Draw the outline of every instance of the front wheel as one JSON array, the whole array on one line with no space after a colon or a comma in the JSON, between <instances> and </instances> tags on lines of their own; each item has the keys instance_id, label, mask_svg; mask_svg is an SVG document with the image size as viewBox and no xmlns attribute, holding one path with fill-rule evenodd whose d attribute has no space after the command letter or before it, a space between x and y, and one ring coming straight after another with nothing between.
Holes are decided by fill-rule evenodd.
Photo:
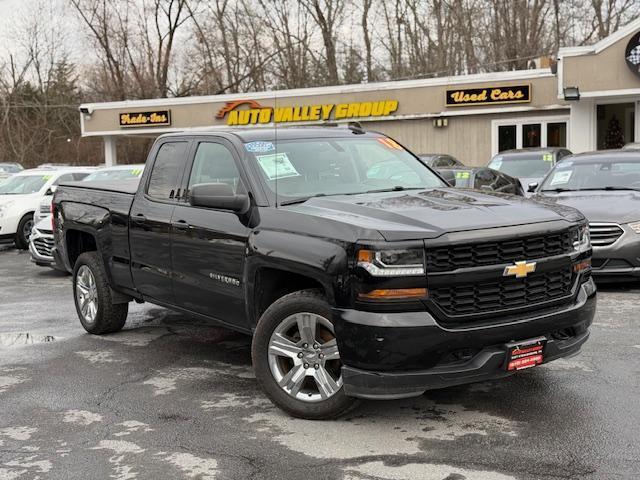
<instances>
[{"instance_id":1,"label":"front wheel","mask_svg":"<svg viewBox=\"0 0 640 480\"><path fill-rule=\"evenodd\" d=\"M252 342L252 358L255 375L263 390L277 406L293 416L308 419L325 419L334 418L345 413L355 405L355 399L345 396L341 371L342 365L332 322L330 307L319 291L305 290L292 293L281 298L267 309L258 323Z\"/></svg>"},{"instance_id":2,"label":"front wheel","mask_svg":"<svg viewBox=\"0 0 640 480\"><path fill-rule=\"evenodd\" d=\"M101 260L96 252L85 252L79 256L75 264L73 275L73 290L76 309L79 318L82 325L87 332L97 335L119 331L124 326L128 312L128 303L113 304L112 299L112 293L108 283L105 270Z\"/></svg>"},{"instance_id":3,"label":"front wheel","mask_svg":"<svg viewBox=\"0 0 640 480\"><path fill-rule=\"evenodd\" d=\"M34 223L33 220L33 215L34 214L30 213L23 216L18 225L16 234L15 239L15 244L18 249L24 250L28 249L29 245L29 238L30 238Z\"/></svg>"}]
</instances>

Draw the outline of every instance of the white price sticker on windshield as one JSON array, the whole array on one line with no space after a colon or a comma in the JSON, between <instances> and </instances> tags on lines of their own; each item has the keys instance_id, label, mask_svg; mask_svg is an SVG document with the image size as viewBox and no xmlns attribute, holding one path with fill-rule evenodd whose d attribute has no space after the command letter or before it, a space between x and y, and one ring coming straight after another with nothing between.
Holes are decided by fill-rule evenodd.
<instances>
[{"instance_id":1,"label":"white price sticker on windshield","mask_svg":"<svg viewBox=\"0 0 640 480\"><path fill-rule=\"evenodd\" d=\"M559 171L555 173L551 181L550 185L563 184L568 182L572 174L572 170L568 170L566 171Z\"/></svg>"},{"instance_id":2,"label":"white price sticker on windshield","mask_svg":"<svg viewBox=\"0 0 640 480\"><path fill-rule=\"evenodd\" d=\"M256 156L256 159L269 180L300 176L300 175L289 159L286 153L275 153L277 154L262 155Z\"/></svg>"}]
</instances>

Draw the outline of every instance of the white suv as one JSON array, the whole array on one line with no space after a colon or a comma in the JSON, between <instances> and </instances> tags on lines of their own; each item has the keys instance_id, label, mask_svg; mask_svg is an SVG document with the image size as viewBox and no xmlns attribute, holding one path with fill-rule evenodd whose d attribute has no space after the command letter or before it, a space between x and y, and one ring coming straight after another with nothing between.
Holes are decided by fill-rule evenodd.
<instances>
[{"instance_id":1,"label":"white suv","mask_svg":"<svg viewBox=\"0 0 640 480\"><path fill-rule=\"evenodd\" d=\"M28 248L33 222L34 213L38 208L43 197L52 187L60 182L80 180L93 171L91 167L67 167L63 168L30 169L17 173L0 184L0 242L15 243L16 247L23 249Z\"/></svg>"}]
</instances>

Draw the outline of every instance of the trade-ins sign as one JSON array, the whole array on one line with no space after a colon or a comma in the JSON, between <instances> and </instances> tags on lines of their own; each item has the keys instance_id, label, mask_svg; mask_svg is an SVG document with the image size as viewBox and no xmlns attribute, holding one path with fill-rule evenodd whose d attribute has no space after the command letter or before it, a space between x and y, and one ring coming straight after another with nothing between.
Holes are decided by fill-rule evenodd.
<instances>
[{"instance_id":1,"label":"trade-ins sign","mask_svg":"<svg viewBox=\"0 0 640 480\"><path fill-rule=\"evenodd\" d=\"M317 104L274 107L264 106L254 100L240 100L226 103L216 114L217 119L226 119L226 123L231 126L275 123L306 122L336 120L357 118L378 117L385 117L396 111L398 107L398 100L384 100L368 102L338 103Z\"/></svg>"},{"instance_id":2,"label":"trade-ins sign","mask_svg":"<svg viewBox=\"0 0 640 480\"><path fill-rule=\"evenodd\" d=\"M119 113L119 125L122 127L134 127L157 126L166 126L171 125L170 110L163 110L159 111L126 113Z\"/></svg>"},{"instance_id":3,"label":"trade-ins sign","mask_svg":"<svg viewBox=\"0 0 640 480\"><path fill-rule=\"evenodd\" d=\"M466 106L496 104L521 103L526 103L531 102L531 84L525 85L509 86L453 89L446 91L446 106Z\"/></svg>"}]
</instances>

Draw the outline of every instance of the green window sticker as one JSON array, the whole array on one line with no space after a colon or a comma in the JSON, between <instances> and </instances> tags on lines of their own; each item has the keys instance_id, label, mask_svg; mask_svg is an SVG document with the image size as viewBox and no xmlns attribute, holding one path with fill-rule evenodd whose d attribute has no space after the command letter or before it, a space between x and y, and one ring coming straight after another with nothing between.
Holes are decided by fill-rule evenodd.
<instances>
[{"instance_id":1,"label":"green window sticker","mask_svg":"<svg viewBox=\"0 0 640 480\"><path fill-rule=\"evenodd\" d=\"M455 178L458 179L469 179L470 177L471 172L469 171L457 171L455 174Z\"/></svg>"},{"instance_id":2,"label":"green window sticker","mask_svg":"<svg viewBox=\"0 0 640 480\"><path fill-rule=\"evenodd\" d=\"M543 161L548 162L553 162L553 154L549 153L545 153L544 155L543 153Z\"/></svg>"},{"instance_id":3,"label":"green window sticker","mask_svg":"<svg viewBox=\"0 0 640 480\"><path fill-rule=\"evenodd\" d=\"M299 174L289 159L286 153L275 153L277 154L260 155L256 156L256 159L269 180L300 176Z\"/></svg>"},{"instance_id":4,"label":"green window sticker","mask_svg":"<svg viewBox=\"0 0 640 480\"><path fill-rule=\"evenodd\" d=\"M142 173L142 169L134 169L131 171L132 175L136 176L140 176Z\"/></svg>"},{"instance_id":5,"label":"green window sticker","mask_svg":"<svg viewBox=\"0 0 640 480\"><path fill-rule=\"evenodd\" d=\"M52 175L43 175L42 177L45 181L49 181L52 177Z\"/></svg>"}]
</instances>

